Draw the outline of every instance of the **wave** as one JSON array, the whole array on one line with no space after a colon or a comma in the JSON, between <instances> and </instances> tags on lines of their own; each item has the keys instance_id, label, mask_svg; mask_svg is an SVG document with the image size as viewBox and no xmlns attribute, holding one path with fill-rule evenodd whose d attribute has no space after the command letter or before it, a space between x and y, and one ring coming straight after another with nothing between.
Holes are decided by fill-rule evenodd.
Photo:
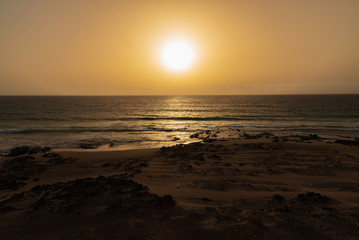
<instances>
[{"instance_id":1,"label":"wave","mask_svg":"<svg viewBox=\"0 0 359 240\"><path fill-rule=\"evenodd\" d=\"M83 128L77 128L75 129L20 129L16 130L10 129L2 129L0 130L0 134L37 134L58 133L79 133L92 132L97 133L116 132L147 132L154 131L163 132L184 131L181 129L168 129L162 128L164 129L158 128L136 129L105 129Z\"/></svg>"},{"instance_id":2,"label":"wave","mask_svg":"<svg viewBox=\"0 0 359 240\"><path fill-rule=\"evenodd\" d=\"M216 117L142 117L132 118L134 117L128 118L111 118L97 119L97 120L118 121L237 121L256 120L261 121L263 120L268 121L281 119L282 120L290 120L290 118L286 118L282 116L271 116L273 117L263 116L247 115L245 116L237 116L239 117L232 116L228 117L224 116ZM295 121L297 121L296 118Z\"/></svg>"},{"instance_id":3,"label":"wave","mask_svg":"<svg viewBox=\"0 0 359 240\"><path fill-rule=\"evenodd\" d=\"M145 125L141 128L135 128L107 127L79 127L57 128L48 128L40 129L42 128L14 129L0 129L0 134L54 134L58 133L59 134L83 133L87 132L98 133L107 133L111 132L118 133L124 132L123 133L168 132L193 132L199 130L197 124L190 128L186 128L181 127L177 128L171 128L148 126ZM258 122L255 124L251 124L247 125L239 124L241 125L233 124L221 124L220 126L215 123L205 126L201 126L207 129L219 129L223 130L225 129L240 128L246 130L252 130L259 131L263 130L268 131L290 131L294 130L305 131L311 131L316 130L321 132L342 131L356 131L359 127L358 125L325 125L309 123L307 124L290 124L290 122L284 122L281 124L262 124Z\"/></svg>"},{"instance_id":4,"label":"wave","mask_svg":"<svg viewBox=\"0 0 359 240\"><path fill-rule=\"evenodd\" d=\"M0 129L0 134L10 134L19 133L23 130L13 129Z\"/></svg>"},{"instance_id":5,"label":"wave","mask_svg":"<svg viewBox=\"0 0 359 240\"><path fill-rule=\"evenodd\" d=\"M98 121L254 121L252 120L259 121L301 121L328 122L333 122L345 120L355 120L359 119L359 115L341 116L326 116L325 118L316 116L298 116L278 114L244 114L246 115L228 116L230 115L214 116L208 116L204 117L196 116L189 117L181 116L177 117L169 116L142 116L136 117L132 116L128 117L114 117L88 116L66 117L62 116L56 117L43 117L39 118L35 117L26 117L19 120L41 122L39 121L47 122L45 121L54 122L72 122L83 121L87 122ZM1 118L1 120L8 121L14 120L17 121L20 119L11 119Z\"/></svg>"},{"instance_id":6,"label":"wave","mask_svg":"<svg viewBox=\"0 0 359 240\"><path fill-rule=\"evenodd\" d=\"M163 120L171 120L194 121L234 121L243 120L242 118L234 117L143 117L139 118L125 118L120 120L130 120L128 121L137 120L146 120L150 121Z\"/></svg>"},{"instance_id":7,"label":"wave","mask_svg":"<svg viewBox=\"0 0 359 240\"><path fill-rule=\"evenodd\" d=\"M41 118L28 117L23 120L38 121L57 121L59 122L75 120L76 121L153 121L170 120L193 121L232 121L256 119L258 118L260 119L264 116L245 116L243 117L131 117L127 118L119 117L120 118L114 117L97 118L85 117L74 117L66 119L62 118L51 118L47 117Z\"/></svg>"}]
</instances>

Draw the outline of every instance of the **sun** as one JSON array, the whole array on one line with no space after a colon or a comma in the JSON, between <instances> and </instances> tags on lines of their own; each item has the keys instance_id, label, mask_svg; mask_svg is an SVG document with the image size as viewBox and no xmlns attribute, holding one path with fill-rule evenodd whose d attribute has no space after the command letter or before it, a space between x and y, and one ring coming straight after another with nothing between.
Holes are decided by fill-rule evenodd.
<instances>
[{"instance_id":1,"label":"sun","mask_svg":"<svg viewBox=\"0 0 359 240\"><path fill-rule=\"evenodd\" d=\"M174 39L165 43L162 49L160 55L162 63L170 70L178 72L186 70L190 68L193 64L195 60L196 56L196 52L193 44L189 41L185 39Z\"/></svg>"}]
</instances>

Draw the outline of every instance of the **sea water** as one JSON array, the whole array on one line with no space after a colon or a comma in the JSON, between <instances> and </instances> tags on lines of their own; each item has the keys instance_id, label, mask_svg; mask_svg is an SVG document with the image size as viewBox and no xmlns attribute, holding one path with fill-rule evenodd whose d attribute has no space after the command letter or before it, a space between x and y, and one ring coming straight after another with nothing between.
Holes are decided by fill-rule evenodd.
<instances>
[{"instance_id":1,"label":"sea water","mask_svg":"<svg viewBox=\"0 0 359 240\"><path fill-rule=\"evenodd\" d=\"M49 146L55 148L78 148L81 143L89 141L107 145L112 143L118 148L154 147L173 144L173 137L179 138L178 142L184 143L192 140L190 135L198 131L213 130L224 136L235 136L238 130L248 132L260 132L267 131L279 135L303 134L301 135L316 134L328 137L359 137L359 95L263 95L259 96L0 96L0 151L5 151L14 146L27 145L36 145Z\"/></svg>"}]
</instances>

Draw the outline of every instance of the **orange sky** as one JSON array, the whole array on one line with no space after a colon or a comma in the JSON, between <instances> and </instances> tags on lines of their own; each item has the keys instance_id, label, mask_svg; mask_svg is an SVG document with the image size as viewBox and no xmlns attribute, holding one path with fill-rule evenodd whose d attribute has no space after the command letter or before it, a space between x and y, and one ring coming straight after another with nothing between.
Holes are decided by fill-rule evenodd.
<instances>
[{"instance_id":1,"label":"orange sky","mask_svg":"<svg viewBox=\"0 0 359 240\"><path fill-rule=\"evenodd\" d=\"M0 2L0 95L18 94L23 95L91 95L214 94L301 94L324 93L359 93L359 0L308 0L296 1L292 0L252 1L123 1L103 1L77 0L47 1L8 0ZM197 61L190 70L178 73L172 72L165 68L159 59L159 50L167 39L175 36L187 38L195 44L198 54Z\"/></svg>"}]
</instances>

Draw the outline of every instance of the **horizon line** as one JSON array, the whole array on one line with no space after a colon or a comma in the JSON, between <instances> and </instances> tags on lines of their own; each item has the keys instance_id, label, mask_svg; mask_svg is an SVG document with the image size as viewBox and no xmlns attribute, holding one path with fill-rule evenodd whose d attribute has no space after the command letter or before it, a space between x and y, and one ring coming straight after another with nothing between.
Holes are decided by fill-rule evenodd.
<instances>
[{"instance_id":1,"label":"horizon line","mask_svg":"<svg viewBox=\"0 0 359 240\"><path fill-rule=\"evenodd\" d=\"M105 97L128 96L290 96L290 95L294 96L305 95L359 95L359 93L294 93L286 93L282 94L120 94L116 95L110 94L111 95L99 94L77 94L79 95L71 94L9 94L1 95L0 93L0 97L50 97L52 96L57 97L55 96L62 97L93 97L91 96L97 97L95 96L102 97L100 96Z\"/></svg>"}]
</instances>

